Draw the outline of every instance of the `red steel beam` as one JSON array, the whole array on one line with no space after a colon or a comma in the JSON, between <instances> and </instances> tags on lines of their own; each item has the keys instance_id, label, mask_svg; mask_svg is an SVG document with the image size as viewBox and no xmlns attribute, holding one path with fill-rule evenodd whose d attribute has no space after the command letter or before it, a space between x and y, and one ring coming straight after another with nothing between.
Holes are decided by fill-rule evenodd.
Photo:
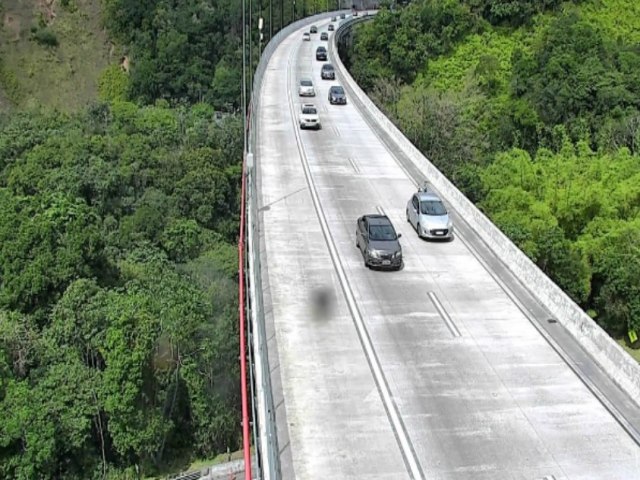
<instances>
[{"instance_id":1,"label":"red steel beam","mask_svg":"<svg viewBox=\"0 0 640 480\"><path fill-rule=\"evenodd\" d=\"M246 157L243 159L242 174L240 230L238 249L239 291L239 310L240 356L241 396L243 449L245 468L245 480L252 480L251 465L250 437L248 408L247 379L247 364L246 336L245 299L244 260L245 246L245 207L246 185Z\"/></svg>"}]
</instances>

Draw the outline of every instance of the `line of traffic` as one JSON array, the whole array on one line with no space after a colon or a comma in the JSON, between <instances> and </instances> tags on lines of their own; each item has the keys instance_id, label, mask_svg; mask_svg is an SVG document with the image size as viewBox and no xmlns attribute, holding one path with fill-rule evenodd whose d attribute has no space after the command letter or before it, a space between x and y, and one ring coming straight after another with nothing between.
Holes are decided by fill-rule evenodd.
<instances>
[{"instance_id":1,"label":"line of traffic","mask_svg":"<svg viewBox=\"0 0 640 480\"><path fill-rule=\"evenodd\" d=\"M294 125L294 131L301 162L316 214L335 270L365 355L392 428L394 432L410 477L416 480L425 478L416 453L404 424L375 350L367 328L360 312L327 222L313 178L300 133L295 123L295 108L290 87L287 94L290 111ZM293 49L288 59L287 72L287 84L291 86L292 59L298 54L299 46Z\"/></svg>"}]
</instances>

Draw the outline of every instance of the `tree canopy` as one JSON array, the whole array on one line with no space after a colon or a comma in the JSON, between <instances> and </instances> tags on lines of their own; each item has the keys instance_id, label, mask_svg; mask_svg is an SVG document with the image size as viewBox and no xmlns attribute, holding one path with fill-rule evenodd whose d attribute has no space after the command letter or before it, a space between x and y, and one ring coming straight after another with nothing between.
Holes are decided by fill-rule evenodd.
<instances>
[{"instance_id":1,"label":"tree canopy","mask_svg":"<svg viewBox=\"0 0 640 480\"><path fill-rule=\"evenodd\" d=\"M216 123L213 108L205 104L170 109L165 106L141 106L119 101L71 115L53 113L17 114L0 122L0 428L0 478L98 478L126 476L137 465L140 472L152 472L165 463L186 456L207 456L238 447L237 282L235 241L238 227L241 124L234 116Z\"/></svg>"},{"instance_id":2,"label":"tree canopy","mask_svg":"<svg viewBox=\"0 0 640 480\"><path fill-rule=\"evenodd\" d=\"M640 24L637 3L630 0L613 0L608 2L504 0L421 0L393 10L386 6L373 21L356 26L351 50L345 56L354 77L418 147L491 218L504 232L601 325L616 336L640 327L637 286L640 254L635 241L639 233L640 135Z\"/></svg>"}]
</instances>

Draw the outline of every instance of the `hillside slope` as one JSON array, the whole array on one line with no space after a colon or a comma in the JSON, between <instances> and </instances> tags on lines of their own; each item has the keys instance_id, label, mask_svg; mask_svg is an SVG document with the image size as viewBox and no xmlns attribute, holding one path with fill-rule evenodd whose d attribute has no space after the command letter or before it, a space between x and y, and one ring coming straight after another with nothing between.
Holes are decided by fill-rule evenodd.
<instances>
[{"instance_id":1,"label":"hillside slope","mask_svg":"<svg viewBox=\"0 0 640 480\"><path fill-rule=\"evenodd\" d=\"M66 111L76 110L96 97L98 76L111 60L115 61L112 46L103 27L100 12L100 0L3 0L0 9L1 26L0 33L0 109L4 110L10 107L29 108L44 106Z\"/></svg>"}]
</instances>

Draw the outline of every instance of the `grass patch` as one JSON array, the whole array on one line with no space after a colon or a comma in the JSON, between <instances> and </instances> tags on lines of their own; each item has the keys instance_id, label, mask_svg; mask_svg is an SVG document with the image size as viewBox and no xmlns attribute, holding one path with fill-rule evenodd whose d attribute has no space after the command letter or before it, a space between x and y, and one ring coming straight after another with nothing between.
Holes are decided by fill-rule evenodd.
<instances>
[{"instance_id":1,"label":"grass patch","mask_svg":"<svg viewBox=\"0 0 640 480\"><path fill-rule=\"evenodd\" d=\"M75 0L65 6L57 1L47 7L44 2L33 0L2 0L3 10L0 19L3 23L0 32L0 58L2 58L4 75L0 75L0 100L3 94L19 109L47 107L65 111L76 111L96 99L98 88L98 79L103 69L119 59L110 56L111 45L102 25L101 10L101 0Z\"/></svg>"},{"instance_id":2,"label":"grass patch","mask_svg":"<svg viewBox=\"0 0 640 480\"><path fill-rule=\"evenodd\" d=\"M239 450L226 454L227 453L220 454L213 458L207 459L199 459L191 462L190 464L188 460L177 461L163 468L160 474L152 477L145 477L145 480L164 480L169 476L184 472L198 471L211 466L231 461L243 459L243 450ZM255 452L253 446L251 449L252 454Z\"/></svg>"},{"instance_id":3,"label":"grass patch","mask_svg":"<svg viewBox=\"0 0 640 480\"><path fill-rule=\"evenodd\" d=\"M640 363L640 349L633 349L627 346L626 339L622 338L623 339L617 339L618 344L624 348L636 361Z\"/></svg>"}]
</instances>

